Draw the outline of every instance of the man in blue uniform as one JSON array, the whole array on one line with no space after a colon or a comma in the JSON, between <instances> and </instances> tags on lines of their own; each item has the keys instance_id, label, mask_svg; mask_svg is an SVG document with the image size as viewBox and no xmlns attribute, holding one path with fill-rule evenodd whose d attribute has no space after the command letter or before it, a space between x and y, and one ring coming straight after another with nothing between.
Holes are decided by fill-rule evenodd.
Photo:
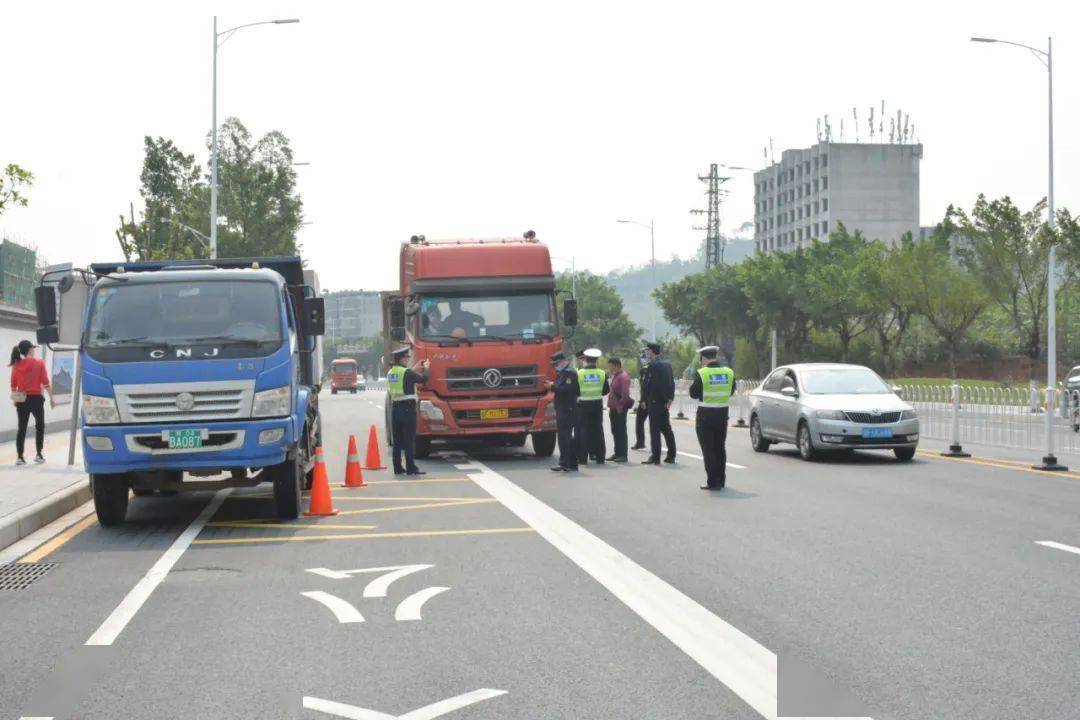
<instances>
[{"instance_id":1,"label":"man in blue uniform","mask_svg":"<svg viewBox=\"0 0 1080 720\"><path fill-rule=\"evenodd\" d=\"M674 399L675 387L673 373L670 363L660 355L662 349L658 342L649 342L647 346L649 363L647 374L647 392L643 397L647 408L650 436L650 457L641 464L659 465L661 461L661 436L665 440L667 452L663 462L671 464L676 462L676 443L670 420L670 407Z\"/></svg>"},{"instance_id":2,"label":"man in blue uniform","mask_svg":"<svg viewBox=\"0 0 1080 720\"><path fill-rule=\"evenodd\" d=\"M428 378L428 361L407 368L410 347L401 347L393 352L394 364L387 373L387 387L392 405L391 410L393 451L392 456L395 475L421 475L426 474L415 465L414 456L417 427L417 400L416 385L425 383ZM404 454L405 463L402 467L402 454ZM421 367L421 373L415 370Z\"/></svg>"},{"instance_id":3,"label":"man in blue uniform","mask_svg":"<svg viewBox=\"0 0 1080 720\"><path fill-rule=\"evenodd\" d=\"M572 368L566 355L562 351L552 354L551 359L556 371L556 380L547 382L548 387L553 392L556 412L557 438L559 453L559 462L550 469L555 472L565 472L578 469L577 451L574 438L579 391L577 372Z\"/></svg>"}]
</instances>

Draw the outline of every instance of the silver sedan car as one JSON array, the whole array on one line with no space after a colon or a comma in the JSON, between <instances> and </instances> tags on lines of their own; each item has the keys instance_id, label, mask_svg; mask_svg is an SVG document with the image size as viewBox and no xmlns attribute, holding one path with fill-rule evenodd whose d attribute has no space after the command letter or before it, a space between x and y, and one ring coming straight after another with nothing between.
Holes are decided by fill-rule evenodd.
<instances>
[{"instance_id":1,"label":"silver sedan car","mask_svg":"<svg viewBox=\"0 0 1080 720\"><path fill-rule=\"evenodd\" d=\"M754 451L765 452L774 441L796 443L802 459L812 460L826 450L891 449L899 460L906 461L914 457L919 437L919 422L915 411L871 369L859 365L814 363L779 366L750 396L750 436Z\"/></svg>"}]
</instances>

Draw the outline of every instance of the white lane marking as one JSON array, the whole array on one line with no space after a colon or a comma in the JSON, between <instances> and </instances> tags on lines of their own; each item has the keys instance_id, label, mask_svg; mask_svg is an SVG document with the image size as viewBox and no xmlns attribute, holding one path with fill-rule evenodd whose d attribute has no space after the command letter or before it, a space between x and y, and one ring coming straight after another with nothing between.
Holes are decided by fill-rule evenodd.
<instances>
[{"instance_id":1,"label":"white lane marking","mask_svg":"<svg viewBox=\"0 0 1080 720\"><path fill-rule=\"evenodd\" d=\"M379 409L381 410L385 407L384 406L380 404L376 404L375 406Z\"/></svg>"},{"instance_id":2,"label":"white lane marking","mask_svg":"<svg viewBox=\"0 0 1080 720\"><path fill-rule=\"evenodd\" d=\"M1053 541L1036 541L1036 544L1046 547L1056 549L1075 554L1080 555L1080 547L1071 546Z\"/></svg>"},{"instance_id":3,"label":"white lane marking","mask_svg":"<svg viewBox=\"0 0 1080 720\"><path fill-rule=\"evenodd\" d=\"M699 460L703 460L702 456L687 452L676 450L677 454ZM747 467L735 463L727 462L726 466L736 469L743 470Z\"/></svg>"},{"instance_id":4,"label":"white lane marking","mask_svg":"<svg viewBox=\"0 0 1080 720\"><path fill-rule=\"evenodd\" d=\"M307 696L303 697L303 707L351 720L432 720L464 707L489 699L507 694L507 691L484 688L443 700L417 709L398 716L333 701Z\"/></svg>"},{"instance_id":5,"label":"white lane marking","mask_svg":"<svg viewBox=\"0 0 1080 720\"><path fill-rule=\"evenodd\" d=\"M346 600L322 591L307 591L300 594L322 604L332 612L340 624L359 623L364 622L364 618L357 608Z\"/></svg>"},{"instance_id":6,"label":"white lane marking","mask_svg":"<svg viewBox=\"0 0 1080 720\"><path fill-rule=\"evenodd\" d=\"M777 656L772 652L689 597L650 572L608 544L530 494L505 477L474 460L484 471L469 475L483 490L494 497L647 622L763 716L772 720L777 718Z\"/></svg>"},{"instance_id":7,"label":"white lane marking","mask_svg":"<svg viewBox=\"0 0 1080 720\"><path fill-rule=\"evenodd\" d=\"M170 571L209 520L218 510L233 488L226 488L216 492L202 511L180 535L150 569L131 590L109 616L85 643L89 646L106 646L111 645Z\"/></svg>"},{"instance_id":8,"label":"white lane marking","mask_svg":"<svg viewBox=\"0 0 1080 720\"><path fill-rule=\"evenodd\" d=\"M395 611L395 621L417 621L421 620L421 608L429 599L450 589L449 587L429 587L416 592L407 597L399 603Z\"/></svg>"},{"instance_id":9,"label":"white lane marking","mask_svg":"<svg viewBox=\"0 0 1080 720\"><path fill-rule=\"evenodd\" d=\"M407 565L367 568L342 571L337 571L324 568L311 568L306 571L335 580L347 579L356 574L378 572L383 574L368 583L365 587L363 594L364 598L386 597L389 586L397 580L411 574L434 567L428 564Z\"/></svg>"}]
</instances>

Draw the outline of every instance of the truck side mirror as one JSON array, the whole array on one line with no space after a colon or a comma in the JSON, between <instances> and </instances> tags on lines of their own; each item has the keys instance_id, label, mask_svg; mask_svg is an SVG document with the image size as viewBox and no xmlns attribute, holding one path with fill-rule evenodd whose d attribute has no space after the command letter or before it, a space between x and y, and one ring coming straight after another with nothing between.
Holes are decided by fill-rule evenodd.
<instances>
[{"instance_id":1,"label":"truck side mirror","mask_svg":"<svg viewBox=\"0 0 1080 720\"><path fill-rule=\"evenodd\" d=\"M394 298L389 301L389 320L391 329L398 328L404 328L406 323L405 318L405 307L403 298Z\"/></svg>"},{"instance_id":2,"label":"truck side mirror","mask_svg":"<svg viewBox=\"0 0 1080 720\"><path fill-rule=\"evenodd\" d=\"M576 299L568 298L563 302L563 324L569 327L573 327L577 325L578 320L577 303Z\"/></svg>"},{"instance_id":3,"label":"truck side mirror","mask_svg":"<svg viewBox=\"0 0 1080 720\"><path fill-rule=\"evenodd\" d=\"M44 285L35 288L34 293L36 314L39 326L44 327L56 325L58 321L57 313L56 292L56 287L52 285Z\"/></svg>"},{"instance_id":4,"label":"truck side mirror","mask_svg":"<svg viewBox=\"0 0 1080 720\"><path fill-rule=\"evenodd\" d=\"M304 298L302 302L302 323L305 333L310 336L320 336L324 334L325 330L325 302L323 297L311 297L309 298Z\"/></svg>"},{"instance_id":5,"label":"truck side mirror","mask_svg":"<svg viewBox=\"0 0 1080 720\"><path fill-rule=\"evenodd\" d=\"M393 327L390 331L390 336L393 341L398 342L404 342L406 338L405 327Z\"/></svg>"}]
</instances>

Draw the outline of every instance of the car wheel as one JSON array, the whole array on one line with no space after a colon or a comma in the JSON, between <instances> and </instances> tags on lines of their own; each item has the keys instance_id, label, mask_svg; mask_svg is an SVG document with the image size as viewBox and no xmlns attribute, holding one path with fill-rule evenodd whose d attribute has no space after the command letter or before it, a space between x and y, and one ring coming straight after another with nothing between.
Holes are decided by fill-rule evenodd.
<instances>
[{"instance_id":1,"label":"car wheel","mask_svg":"<svg viewBox=\"0 0 1080 720\"><path fill-rule=\"evenodd\" d=\"M813 445L812 435L808 425L804 420L799 425L797 437L797 443L800 455L804 460L809 461L815 460L818 454Z\"/></svg>"},{"instance_id":2,"label":"car wheel","mask_svg":"<svg viewBox=\"0 0 1080 720\"><path fill-rule=\"evenodd\" d=\"M771 443L763 437L759 420L757 415L752 415L750 425L750 434L751 444L754 451L763 453L768 451Z\"/></svg>"},{"instance_id":3,"label":"car wheel","mask_svg":"<svg viewBox=\"0 0 1080 720\"><path fill-rule=\"evenodd\" d=\"M911 460L914 456L916 452L916 447L897 447L893 451L898 461L906 462Z\"/></svg>"}]
</instances>

